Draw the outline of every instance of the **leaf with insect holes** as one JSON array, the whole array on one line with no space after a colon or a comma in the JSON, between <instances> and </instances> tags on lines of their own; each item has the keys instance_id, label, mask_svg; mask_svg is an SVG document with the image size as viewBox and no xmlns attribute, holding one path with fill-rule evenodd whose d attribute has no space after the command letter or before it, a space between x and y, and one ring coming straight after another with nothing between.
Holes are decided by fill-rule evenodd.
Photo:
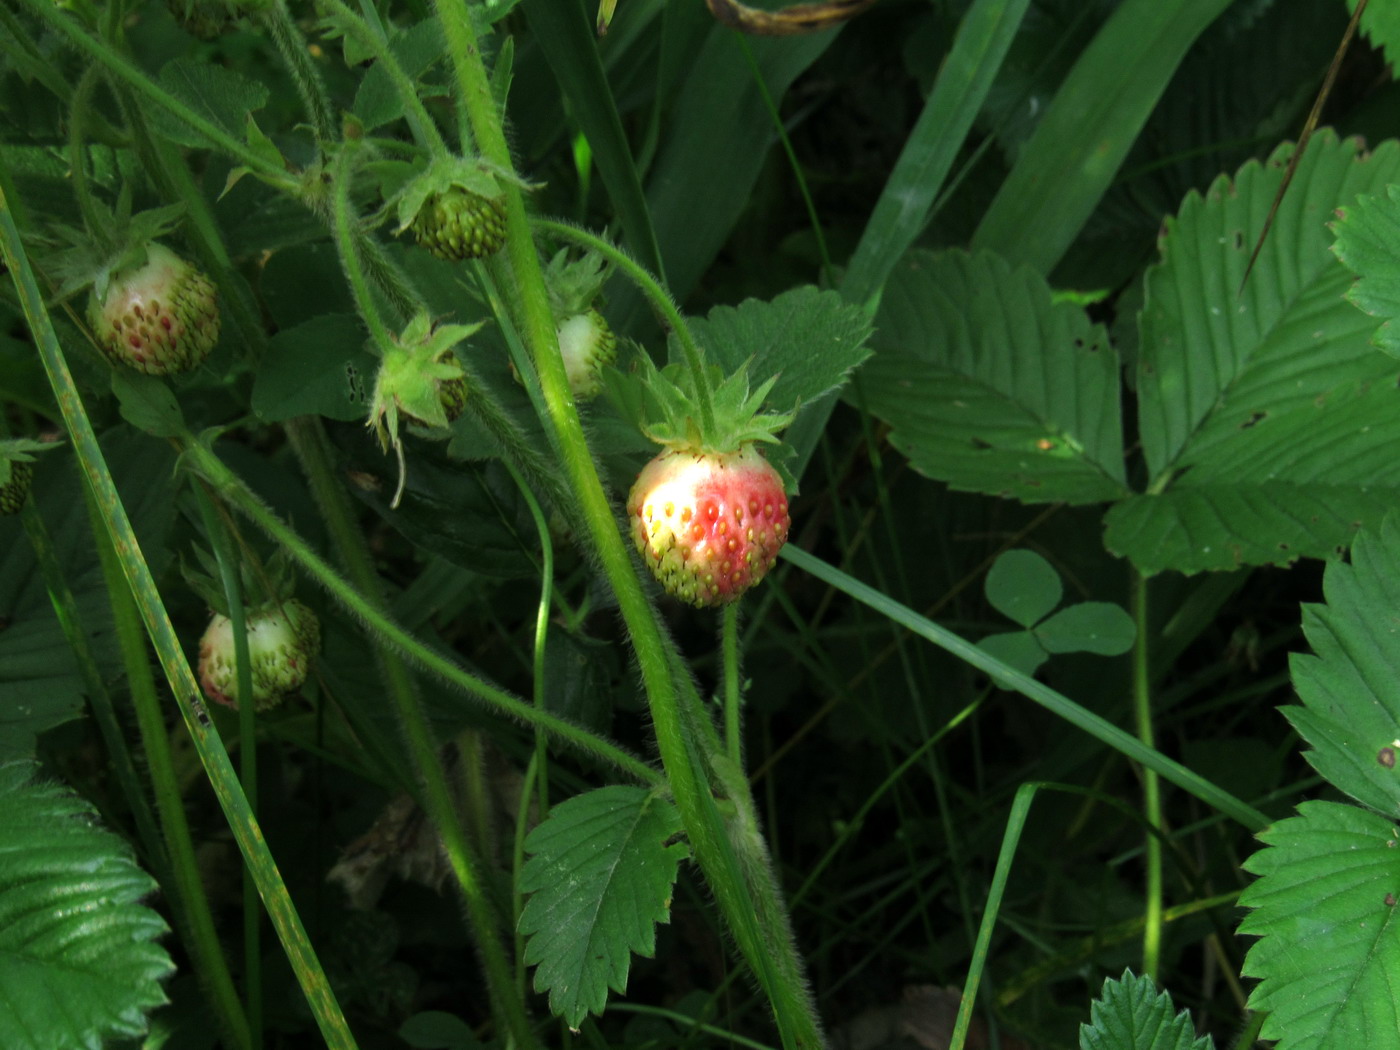
<instances>
[{"instance_id":1,"label":"leaf with insect holes","mask_svg":"<svg viewBox=\"0 0 1400 1050\"><path fill-rule=\"evenodd\" d=\"M1188 1012L1175 1012L1171 997L1165 992L1158 993L1151 979L1125 971L1119 980L1106 979L1100 996L1091 1006L1091 1024L1080 1025L1080 1050L1212 1050L1214 1043L1208 1036L1197 1038Z\"/></svg>"},{"instance_id":2,"label":"leaf with insect holes","mask_svg":"<svg viewBox=\"0 0 1400 1050\"><path fill-rule=\"evenodd\" d=\"M866 408L893 428L889 439L919 472L961 489L1037 502L1093 503L1127 496L1121 431L1119 362L1104 330L1073 304L1054 302L1046 280L1027 267L1015 267L992 253L914 251L894 270L883 294L874 337L876 355L861 370L860 393Z\"/></svg>"},{"instance_id":3,"label":"leaf with insect holes","mask_svg":"<svg viewBox=\"0 0 1400 1050\"><path fill-rule=\"evenodd\" d=\"M618 785L593 790L563 802L528 837L524 846L530 855L521 875L521 889L531 895L521 915L518 932L529 937L524 961L536 967L535 988L549 993L550 1009L575 1029L589 1013L602 1014L609 989L625 992L632 951L650 957L655 951L655 924L669 921L670 896L680 861L689 855L685 843L672 840L682 828L674 804L645 788Z\"/></svg>"},{"instance_id":4,"label":"leaf with insect holes","mask_svg":"<svg viewBox=\"0 0 1400 1050\"><path fill-rule=\"evenodd\" d=\"M1301 557L1329 557L1346 548L1358 526L1375 523L1400 500L1400 466L1393 452L1400 442L1400 364L1369 344L1376 323L1343 299L1354 278L1332 253L1327 225L1335 210L1400 179L1400 143L1389 142L1366 154L1358 142L1320 131L1303 154L1254 269L1244 281L1246 267L1281 183L1292 147L1284 145L1264 163L1252 162L1186 201L1161 240L1162 262L1146 274L1138 366L1139 425L1148 474L1146 490L1109 510L1106 545L1147 573L1233 569L1243 564L1287 564Z\"/></svg>"},{"instance_id":5,"label":"leaf with insect holes","mask_svg":"<svg viewBox=\"0 0 1400 1050\"><path fill-rule=\"evenodd\" d=\"M1298 806L1298 816L1276 822L1258 836L1266 846L1246 860L1244 868L1260 877L1243 892L1239 903L1254 910L1241 922L1239 933L1261 937L1248 951L1242 973L1262 980L1249 997L1249 1008L1269 1012L1260 1036L1278 1042L1275 1050L1351 1050L1394 1046L1400 1026L1400 1001L1394 993L1400 981L1400 923L1395 912L1400 891L1400 831L1392 820L1353 806L1314 800Z\"/></svg>"}]
</instances>

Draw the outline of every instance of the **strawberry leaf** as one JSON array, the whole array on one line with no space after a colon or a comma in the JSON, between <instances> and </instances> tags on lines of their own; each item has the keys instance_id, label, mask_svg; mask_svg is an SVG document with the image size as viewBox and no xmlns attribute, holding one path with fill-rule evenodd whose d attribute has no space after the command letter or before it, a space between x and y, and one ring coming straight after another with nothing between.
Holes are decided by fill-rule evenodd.
<instances>
[{"instance_id":1,"label":"strawberry leaf","mask_svg":"<svg viewBox=\"0 0 1400 1050\"><path fill-rule=\"evenodd\" d=\"M601 1015L609 989L625 992L631 952L651 956L655 948L655 924L669 920L670 897L679 862L689 854L684 842L667 842L681 830L679 816L672 803L641 787L613 786L590 791L558 805L525 842L530 857L522 871L521 890L532 894L521 915L519 931L529 937L524 961L536 967L535 988L548 993L551 1010L575 1028L589 1012Z\"/></svg>"},{"instance_id":2,"label":"strawberry leaf","mask_svg":"<svg viewBox=\"0 0 1400 1050\"><path fill-rule=\"evenodd\" d=\"M158 884L137 865L128 846L116 835L98 825L96 812L76 795L53 786L29 783L34 767L25 762L0 766L0 840L6 845L0 856L0 955L6 959L0 989L0 1044L11 1050L48 1050L55 1047L98 1046L106 1036L139 1037L147 1028L145 1013L167 1001L160 983L175 967L157 939L169 932L160 915L139 902L155 892Z\"/></svg>"},{"instance_id":3,"label":"strawberry leaf","mask_svg":"<svg viewBox=\"0 0 1400 1050\"><path fill-rule=\"evenodd\" d=\"M1400 314L1400 262L1396 256L1394 247L1400 234L1400 186L1392 185L1385 188L1386 197L1361 196L1354 205L1340 209L1341 220L1333 226L1337 237L1332 250L1359 278L1347 292L1346 298L1365 313L1384 320L1372 336L1372 344L1393 356L1400 356L1400 332L1393 323Z\"/></svg>"},{"instance_id":4,"label":"strawberry leaf","mask_svg":"<svg viewBox=\"0 0 1400 1050\"><path fill-rule=\"evenodd\" d=\"M1342 299L1353 278L1330 251L1326 222L1337 208L1400 178L1400 144L1391 142L1366 155L1358 144L1321 132L1303 156L1254 270L1244 282L1245 269L1282 180L1290 147L1282 147L1265 163L1252 162L1187 200L1162 239L1163 262L1147 274L1138 370L1141 439L1149 474L1147 493L1128 499L1108 513L1107 545L1149 574L1168 568L1185 572L1230 569L1242 564L1286 564L1300 557L1328 557L1350 542L1356 527L1378 520L1400 497L1400 473L1393 452L1400 438L1394 391L1400 366L1368 343L1374 323Z\"/></svg>"},{"instance_id":5,"label":"strawberry leaf","mask_svg":"<svg viewBox=\"0 0 1400 1050\"><path fill-rule=\"evenodd\" d=\"M867 344L872 324L862 309L845 302L839 294L805 286L786 291L769 302L749 298L736 307L724 306L713 308L705 319L692 319L689 326L711 362L719 365L725 375L735 374L749 361L748 374L755 388L771 377L777 378L766 398L767 405L780 412L791 411L842 385L853 370L871 355ZM680 363L683 359L673 339L671 361Z\"/></svg>"},{"instance_id":6,"label":"strawberry leaf","mask_svg":"<svg viewBox=\"0 0 1400 1050\"><path fill-rule=\"evenodd\" d=\"M1157 993L1152 980L1126 971L1118 980L1106 979L1100 997L1091 1007L1091 1023L1080 1027L1079 1050L1212 1050L1214 1044L1209 1037L1197 1038L1188 1012L1175 1013L1170 996L1165 992Z\"/></svg>"},{"instance_id":7,"label":"strawberry leaf","mask_svg":"<svg viewBox=\"0 0 1400 1050\"><path fill-rule=\"evenodd\" d=\"M1261 878L1245 889L1239 903L1254 910L1240 923L1240 933L1261 936L1246 957L1242 974L1263 979L1248 999L1250 1008L1269 1012L1261 1034L1265 1040L1278 1040L1277 1050L1346 1050L1393 1045L1400 1022L1400 1004L1393 992L1400 975L1400 922L1396 922L1396 903L1400 888L1400 832L1391 820L1353 806L1316 800L1299 805L1299 815L1274 824L1259 836L1266 846L1243 865Z\"/></svg>"},{"instance_id":8,"label":"strawberry leaf","mask_svg":"<svg viewBox=\"0 0 1400 1050\"><path fill-rule=\"evenodd\" d=\"M1123 463L1118 358L1102 326L1092 324L1080 307L1054 302L1044 278L1027 268L1016 268L992 253L915 252L896 268L883 295L874 338L876 354L860 373L865 407L894 428L890 440L919 472L960 489L1015 497L1027 502L1088 503L1116 499L1127 494Z\"/></svg>"},{"instance_id":9,"label":"strawberry leaf","mask_svg":"<svg viewBox=\"0 0 1400 1050\"><path fill-rule=\"evenodd\" d=\"M1304 605L1303 628L1314 655L1294 654L1291 668L1295 691L1305 706L1289 706L1282 711L1312 748L1304 756L1334 787L1392 819L1400 818L1400 769L1396 769L1400 745L1400 699L1394 684L1400 677L1400 645L1394 635L1394 610L1400 606L1400 519L1393 515L1386 519L1378 533L1363 532L1354 544L1350 563L1329 564L1324 577L1326 604Z\"/></svg>"},{"instance_id":10,"label":"strawberry leaf","mask_svg":"<svg viewBox=\"0 0 1400 1050\"><path fill-rule=\"evenodd\" d=\"M222 129L236 140L244 137L248 115L266 105L270 93L266 86L222 66L187 58L176 58L165 65L160 72L160 84L199 116ZM197 147L208 145L204 135L159 107L151 107L147 114L165 136L182 145Z\"/></svg>"}]
</instances>

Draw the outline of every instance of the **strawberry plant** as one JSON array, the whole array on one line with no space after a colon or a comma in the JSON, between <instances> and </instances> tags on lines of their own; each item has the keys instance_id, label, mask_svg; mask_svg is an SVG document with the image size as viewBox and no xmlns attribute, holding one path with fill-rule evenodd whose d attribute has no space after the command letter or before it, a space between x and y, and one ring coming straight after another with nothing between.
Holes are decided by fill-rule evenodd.
<instances>
[{"instance_id":1,"label":"strawberry plant","mask_svg":"<svg viewBox=\"0 0 1400 1050\"><path fill-rule=\"evenodd\" d=\"M1393 944L1398 558L1400 138L1389 5L1367 6L1314 132L1307 116L1354 9L1342 0L985 0L780 3L542 0L4 3L0 13L0 791L5 797L0 1045L19 1047L752 1047L1079 1047L1094 1050L1397 1048Z\"/></svg>"}]
</instances>

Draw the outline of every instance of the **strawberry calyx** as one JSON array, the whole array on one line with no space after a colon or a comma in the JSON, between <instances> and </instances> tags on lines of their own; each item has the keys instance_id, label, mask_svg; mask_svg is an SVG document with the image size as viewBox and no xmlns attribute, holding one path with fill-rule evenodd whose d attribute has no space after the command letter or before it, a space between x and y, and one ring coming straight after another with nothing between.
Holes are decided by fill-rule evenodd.
<instances>
[{"instance_id":1,"label":"strawberry calyx","mask_svg":"<svg viewBox=\"0 0 1400 1050\"><path fill-rule=\"evenodd\" d=\"M427 314L418 314L385 349L376 379L367 425L373 429L385 451L393 448L399 463L399 480L392 505L397 506L404 487L405 469L399 422L435 429L445 429L461 414L469 394L466 376L453 348L482 327L481 323L465 325L436 325Z\"/></svg>"}]
</instances>

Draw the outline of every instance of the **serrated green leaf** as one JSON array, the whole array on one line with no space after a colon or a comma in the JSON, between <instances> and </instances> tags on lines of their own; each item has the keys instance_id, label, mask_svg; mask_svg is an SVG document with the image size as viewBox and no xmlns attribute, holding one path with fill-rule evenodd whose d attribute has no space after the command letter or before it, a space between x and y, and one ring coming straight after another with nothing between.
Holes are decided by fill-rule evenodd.
<instances>
[{"instance_id":1,"label":"serrated green leaf","mask_svg":"<svg viewBox=\"0 0 1400 1050\"><path fill-rule=\"evenodd\" d=\"M109 1036L138 1036L146 1030L145 1013L167 1001L160 983L175 967L157 939L169 931L159 915L139 902L157 889L156 882L136 865L130 849L119 837L97 825L96 813L86 802L55 786L29 783L34 767L23 762L0 767L0 955L6 960L0 976L0 1044L11 1050L87 1050Z\"/></svg>"},{"instance_id":2,"label":"serrated green leaf","mask_svg":"<svg viewBox=\"0 0 1400 1050\"><path fill-rule=\"evenodd\" d=\"M1118 980L1106 979L1100 996L1091 1006L1091 1023L1080 1027L1080 1050L1212 1050L1214 1043L1209 1037L1197 1038L1188 1012L1175 1013L1170 996L1165 992L1158 993L1151 979L1126 972Z\"/></svg>"},{"instance_id":3,"label":"serrated green leaf","mask_svg":"<svg viewBox=\"0 0 1400 1050\"><path fill-rule=\"evenodd\" d=\"M1354 204L1340 209L1341 219L1333 226L1336 237L1332 250L1359 279L1347 291L1346 298L1364 312L1384 321L1372 336L1372 344L1393 356L1400 356L1400 329L1393 323L1400 314L1400 255L1396 252L1400 239L1400 186L1392 185L1385 188L1386 197L1361 196Z\"/></svg>"},{"instance_id":4,"label":"serrated green leaf","mask_svg":"<svg viewBox=\"0 0 1400 1050\"><path fill-rule=\"evenodd\" d=\"M862 309L846 302L838 293L804 286L784 292L769 302L749 298L736 307L718 306L704 318L690 321L695 338L706 351L707 359L719 365L725 374L732 374L752 358L748 374L755 389L770 377L778 377L765 402L776 411L789 411L843 385L852 371L870 356L871 321ZM673 346L672 361L684 360Z\"/></svg>"},{"instance_id":5,"label":"serrated green leaf","mask_svg":"<svg viewBox=\"0 0 1400 1050\"><path fill-rule=\"evenodd\" d=\"M558 805L525 842L530 856L521 874L521 889L531 896L520 916L519 931L529 937L524 961L536 967L535 988L549 993L550 1009L574 1028L590 1013L602 1014L609 989L625 992L632 951L649 957L655 950L655 923L668 921L671 893L679 862L689 854L685 843L668 841L682 829L674 804L642 787L614 786L589 791Z\"/></svg>"},{"instance_id":6,"label":"serrated green leaf","mask_svg":"<svg viewBox=\"0 0 1400 1050\"><path fill-rule=\"evenodd\" d=\"M1057 607L1063 596L1063 587L1058 573L1043 557L1032 551L1019 549L1006 551L998 557L989 571L984 586L988 601L1001 613L1024 627L1032 627Z\"/></svg>"},{"instance_id":7,"label":"serrated green leaf","mask_svg":"<svg viewBox=\"0 0 1400 1050\"><path fill-rule=\"evenodd\" d=\"M1124 477L1117 356L1101 326L1091 324L1081 308L1053 301L1045 280L1025 266L1015 269L994 254L951 251L937 254L914 252L893 274L883 296L874 334L875 357L862 368L860 383L866 408L895 428L890 440L920 472L963 490L1013 496L1024 501L1086 503L1116 499L1128 493Z\"/></svg>"},{"instance_id":8,"label":"serrated green leaf","mask_svg":"<svg viewBox=\"0 0 1400 1050\"><path fill-rule=\"evenodd\" d=\"M1373 0L1367 7L1362 16L1360 26L1361 31L1374 46L1384 51L1388 63L1400 62L1400 7L1382 0ZM1348 11L1354 12L1358 0L1347 0Z\"/></svg>"},{"instance_id":9,"label":"serrated green leaf","mask_svg":"<svg viewBox=\"0 0 1400 1050\"><path fill-rule=\"evenodd\" d=\"M1036 626L1033 633L1049 653L1083 652L1106 656L1118 656L1130 650L1136 639L1136 625L1132 618L1121 606L1108 602L1083 602L1061 610Z\"/></svg>"},{"instance_id":10,"label":"serrated green leaf","mask_svg":"<svg viewBox=\"0 0 1400 1050\"><path fill-rule=\"evenodd\" d=\"M1163 262L1147 274L1139 364L1140 423L1152 494L1116 506L1108 518L1108 546L1149 573L1167 567L1189 572L1248 564L1285 564L1301 556L1326 557L1345 546L1356 526L1375 522L1400 493L1400 472L1392 452L1400 438L1398 364L1368 345L1372 324L1343 300L1351 276L1328 250L1326 223L1337 207L1400 176L1400 145L1391 142L1364 156L1356 143L1321 132L1303 157L1255 268L1241 290L1246 265L1281 182L1288 148L1281 149L1264 165L1251 161L1232 179L1220 178L1204 196L1190 195L1162 242Z\"/></svg>"},{"instance_id":11,"label":"serrated green leaf","mask_svg":"<svg viewBox=\"0 0 1400 1050\"><path fill-rule=\"evenodd\" d=\"M159 83L168 91L200 116L226 131L232 138L240 139L244 137L248 115L266 104L269 93L266 86L222 66L187 58L176 58L166 64L160 72ZM183 145L197 147L209 145L204 136L163 109L153 106L147 114L163 135Z\"/></svg>"},{"instance_id":12,"label":"serrated green leaf","mask_svg":"<svg viewBox=\"0 0 1400 1050\"><path fill-rule=\"evenodd\" d=\"M1400 626L1395 619L1395 610L1400 607L1400 518L1390 515L1377 532L1362 532L1354 544L1350 563L1336 562L1328 566L1324 578L1325 604L1304 605L1302 626L1314 654L1293 654L1291 664L1294 687L1304 706L1283 708L1285 714L1312 748L1304 756L1334 787L1393 819L1400 818L1400 697L1394 684L1400 680Z\"/></svg>"},{"instance_id":13,"label":"serrated green leaf","mask_svg":"<svg viewBox=\"0 0 1400 1050\"><path fill-rule=\"evenodd\" d=\"M1314 800L1298 806L1298 816L1277 822L1259 836L1265 847L1249 858L1243 867L1260 877L1243 892L1239 903L1254 910L1241 923L1239 932L1262 938L1247 953L1242 974L1262 979L1249 998L1250 1008L1269 1012L1260 1035L1278 1041L1276 1050L1350 1050L1393 1045L1400 1027L1400 1001L1393 990L1400 984L1400 922L1396 922L1396 904L1400 889L1400 831L1392 821L1353 806Z\"/></svg>"},{"instance_id":14,"label":"serrated green leaf","mask_svg":"<svg viewBox=\"0 0 1400 1050\"><path fill-rule=\"evenodd\" d=\"M311 413L348 422L366 418L379 360L366 349L364 333L355 315L324 315L278 333L271 339L257 374L252 397L253 410L266 422L275 422Z\"/></svg>"}]
</instances>

